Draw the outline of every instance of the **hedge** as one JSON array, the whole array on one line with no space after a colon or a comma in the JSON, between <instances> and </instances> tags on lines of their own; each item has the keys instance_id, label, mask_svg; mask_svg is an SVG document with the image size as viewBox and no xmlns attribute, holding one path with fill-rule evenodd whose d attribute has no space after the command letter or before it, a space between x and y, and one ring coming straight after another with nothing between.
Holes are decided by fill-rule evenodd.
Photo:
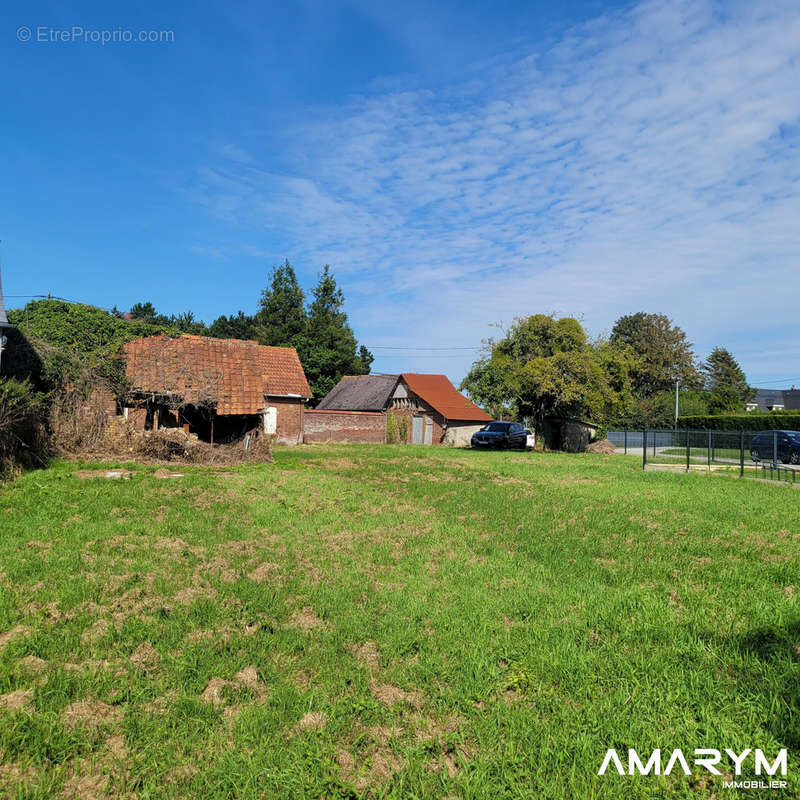
<instances>
[{"instance_id":1,"label":"hedge","mask_svg":"<svg viewBox=\"0 0 800 800\"><path fill-rule=\"evenodd\" d=\"M779 411L775 412L754 412L738 414L679 416L678 425L680 429L705 430L744 430L748 431L771 430L800 430L800 411Z\"/></svg>"}]
</instances>

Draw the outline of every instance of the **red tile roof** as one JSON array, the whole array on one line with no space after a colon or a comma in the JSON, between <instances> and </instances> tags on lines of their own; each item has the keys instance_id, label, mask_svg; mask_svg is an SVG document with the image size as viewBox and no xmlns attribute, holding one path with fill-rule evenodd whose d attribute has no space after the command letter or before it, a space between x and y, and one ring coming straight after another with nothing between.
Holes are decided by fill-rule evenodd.
<instances>
[{"instance_id":1,"label":"red tile roof","mask_svg":"<svg viewBox=\"0 0 800 800\"><path fill-rule=\"evenodd\" d=\"M445 375L431 374L402 373L401 378L407 385L411 391L427 403L448 420L459 421L490 421L492 417L458 392Z\"/></svg>"},{"instance_id":2,"label":"red tile roof","mask_svg":"<svg viewBox=\"0 0 800 800\"><path fill-rule=\"evenodd\" d=\"M265 395L312 397L297 351L291 348L261 346L252 341L213 338L190 335L175 337L160 335L133 340L124 345L127 376L135 390L150 393L171 393L181 396L186 403L196 404L206 399L216 400L216 413L223 415L256 413L265 407Z\"/></svg>"}]
</instances>

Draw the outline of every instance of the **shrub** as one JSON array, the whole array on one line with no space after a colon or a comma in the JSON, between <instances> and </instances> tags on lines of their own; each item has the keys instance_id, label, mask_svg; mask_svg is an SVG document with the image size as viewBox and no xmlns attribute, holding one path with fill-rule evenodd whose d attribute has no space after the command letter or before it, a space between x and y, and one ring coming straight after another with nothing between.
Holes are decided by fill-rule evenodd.
<instances>
[{"instance_id":1,"label":"shrub","mask_svg":"<svg viewBox=\"0 0 800 800\"><path fill-rule=\"evenodd\" d=\"M124 364L121 354L123 342L136 338L164 332L172 332L171 328L135 320L125 320L96 307L54 300L40 300L29 303L22 309L8 310L9 322L17 326L17 334L23 341L10 344L8 350L9 364L4 367L13 375L24 352L24 340L30 343L38 372L34 373L37 379L50 388L59 387L76 382L74 373L92 372L100 374L115 384L124 384ZM27 363L21 367L30 369L31 365ZM26 353L26 363L31 357Z\"/></svg>"},{"instance_id":2,"label":"shrub","mask_svg":"<svg viewBox=\"0 0 800 800\"><path fill-rule=\"evenodd\" d=\"M114 396L110 385L98 377L94 384L88 383L79 387L73 386L54 392L50 397L48 424L51 446L54 452L65 455L75 453L95 450L102 444L108 420L106 405L107 396Z\"/></svg>"},{"instance_id":3,"label":"shrub","mask_svg":"<svg viewBox=\"0 0 800 800\"><path fill-rule=\"evenodd\" d=\"M29 381L20 381L8 379L0 379L0 477L7 477L20 469L41 466L47 462L47 446L42 416L44 405L41 395L34 392Z\"/></svg>"},{"instance_id":4,"label":"shrub","mask_svg":"<svg viewBox=\"0 0 800 800\"><path fill-rule=\"evenodd\" d=\"M766 430L800 430L800 411L778 411L776 412L752 412L740 414L706 415L680 416L678 422L681 429L743 430L749 431Z\"/></svg>"},{"instance_id":5,"label":"shrub","mask_svg":"<svg viewBox=\"0 0 800 800\"><path fill-rule=\"evenodd\" d=\"M386 432L386 441L390 444L396 444L399 440L398 421L396 415L390 413L387 415Z\"/></svg>"},{"instance_id":6,"label":"shrub","mask_svg":"<svg viewBox=\"0 0 800 800\"><path fill-rule=\"evenodd\" d=\"M401 416L398 421L398 438L400 443L408 443L408 418L405 416Z\"/></svg>"}]
</instances>

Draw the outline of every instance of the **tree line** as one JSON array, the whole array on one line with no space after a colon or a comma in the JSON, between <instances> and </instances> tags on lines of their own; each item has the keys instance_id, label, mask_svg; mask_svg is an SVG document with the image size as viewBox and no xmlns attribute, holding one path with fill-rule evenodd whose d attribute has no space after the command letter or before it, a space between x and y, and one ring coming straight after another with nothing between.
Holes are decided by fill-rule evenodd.
<instances>
[{"instance_id":1,"label":"tree line","mask_svg":"<svg viewBox=\"0 0 800 800\"><path fill-rule=\"evenodd\" d=\"M680 386L680 414L696 414L740 412L755 393L733 355L723 347L716 347L704 362L699 362L685 333L665 315L640 312L619 317L609 335L590 340L578 319L539 314L515 320L500 339L487 341L484 355L474 363L460 387L496 417L505 416L528 419L540 431L547 416L587 418L604 426L669 426L673 425L676 383Z\"/></svg>"},{"instance_id":2,"label":"tree line","mask_svg":"<svg viewBox=\"0 0 800 800\"><path fill-rule=\"evenodd\" d=\"M191 311L169 316L159 314L151 302L141 302L133 305L127 315L132 320L186 333L221 338L254 340L263 345L293 347L297 350L316 402L325 396L344 375L368 374L374 357L366 347L358 344L344 309L345 299L328 264L324 266L308 302L291 265L287 259L282 265L273 268L268 284L261 293L257 310L252 316L240 310L235 314L220 316L209 325L195 318ZM127 316L115 308L113 313L119 317Z\"/></svg>"}]
</instances>

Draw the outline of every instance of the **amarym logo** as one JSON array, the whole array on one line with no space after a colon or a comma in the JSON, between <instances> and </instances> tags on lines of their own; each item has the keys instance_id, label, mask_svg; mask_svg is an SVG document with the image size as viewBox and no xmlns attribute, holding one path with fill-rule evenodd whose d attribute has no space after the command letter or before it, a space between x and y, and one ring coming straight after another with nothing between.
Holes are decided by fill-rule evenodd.
<instances>
[{"instance_id":1,"label":"amarym logo","mask_svg":"<svg viewBox=\"0 0 800 800\"><path fill-rule=\"evenodd\" d=\"M634 748L628 750L627 769L615 749L608 749L597 774L603 776L611 764L620 775L650 774L657 775L669 775L677 765L687 775L692 775L692 770L682 750L678 749L673 750L662 769L662 753L660 749L654 749L645 763ZM779 771L782 776L787 776L787 749L781 749L772 764L760 749L754 749L754 770L757 777L763 774L774 775ZM695 768L702 768L715 775L723 774L716 766L722 762L722 754L719 750L702 748L693 750L692 761ZM729 748L724 751L733 766L735 775L741 777L743 765L753 752L752 748L747 748L738 754Z\"/></svg>"}]
</instances>

